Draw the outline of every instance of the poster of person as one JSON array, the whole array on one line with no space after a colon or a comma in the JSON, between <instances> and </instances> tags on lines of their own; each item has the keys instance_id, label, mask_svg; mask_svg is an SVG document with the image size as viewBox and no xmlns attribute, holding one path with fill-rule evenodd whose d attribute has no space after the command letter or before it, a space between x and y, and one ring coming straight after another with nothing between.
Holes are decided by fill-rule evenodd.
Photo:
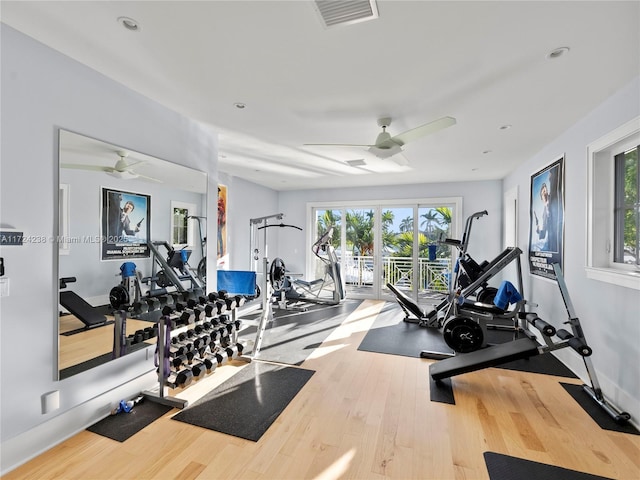
<instances>
[{"instance_id":1,"label":"poster of person","mask_svg":"<svg viewBox=\"0 0 640 480\"><path fill-rule=\"evenodd\" d=\"M102 188L101 251L102 260L141 258L150 257L150 251L147 243L150 230L150 196L142 194Z\"/></svg>"},{"instance_id":2,"label":"poster of person","mask_svg":"<svg viewBox=\"0 0 640 480\"><path fill-rule=\"evenodd\" d=\"M227 224L226 220L227 212L227 195L228 191L227 186L222 185L218 185L217 194L217 266L222 268L227 262L228 251L227 242Z\"/></svg>"},{"instance_id":3,"label":"poster of person","mask_svg":"<svg viewBox=\"0 0 640 480\"><path fill-rule=\"evenodd\" d=\"M563 256L564 222L564 185L563 173L564 157L561 157L550 165L532 176L531 181L529 259L530 273L555 280L555 276L552 265L558 262L562 268Z\"/></svg>"}]
</instances>

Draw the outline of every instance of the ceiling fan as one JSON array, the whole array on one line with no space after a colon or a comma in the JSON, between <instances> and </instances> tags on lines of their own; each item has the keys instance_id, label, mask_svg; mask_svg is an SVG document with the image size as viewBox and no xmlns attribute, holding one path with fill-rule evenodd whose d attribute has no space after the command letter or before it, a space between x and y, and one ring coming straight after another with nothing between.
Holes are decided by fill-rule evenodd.
<instances>
[{"instance_id":1,"label":"ceiling fan","mask_svg":"<svg viewBox=\"0 0 640 480\"><path fill-rule=\"evenodd\" d=\"M126 180L130 179L141 178L155 182L162 183L161 180L138 173L132 169L133 166L147 163L143 161L139 161L129 162L126 160L129 154L127 151L119 150L115 153L120 157L113 167L96 165L76 164L61 164L62 168L80 169L84 170L101 171L117 178Z\"/></svg>"},{"instance_id":2,"label":"ceiling fan","mask_svg":"<svg viewBox=\"0 0 640 480\"><path fill-rule=\"evenodd\" d=\"M389 158L403 151L403 146L407 143L456 124L456 119L452 117L446 116L434 121L414 128L394 136L386 131L392 120L389 116L378 119L378 126L382 127L382 132L379 133L374 144L370 145L358 144L304 144L307 146L325 146L348 147L367 147L370 152L380 158ZM405 165L409 162L402 156L393 159L399 164Z\"/></svg>"}]
</instances>

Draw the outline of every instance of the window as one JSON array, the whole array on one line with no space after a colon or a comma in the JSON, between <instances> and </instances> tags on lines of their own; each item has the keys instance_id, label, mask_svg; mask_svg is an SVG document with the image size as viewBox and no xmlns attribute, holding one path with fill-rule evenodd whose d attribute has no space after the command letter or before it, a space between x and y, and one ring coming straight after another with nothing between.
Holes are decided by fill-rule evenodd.
<instances>
[{"instance_id":1,"label":"window","mask_svg":"<svg viewBox=\"0 0 640 480\"><path fill-rule=\"evenodd\" d=\"M639 196L640 174L638 166L638 152L640 145L630 150L615 155L615 202L614 225L614 262L639 266L640 262L638 253L640 244L638 228L640 212Z\"/></svg>"},{"instance_id":2,"label":"window","mask_svg":"<svg viewBox=\"0 0 640 480\"><path fill-rule=\"evenodd\" d=\"M640 271L638 260L638 147L640 143L640 116L590 144L587 149L588 164L587 207L587 249L586 270L588 278L599 280L630 288L640 290Z\"/></svg>"},{"instance_id":3,"label":"window","mask_svg":"<svg viewBox=\"0 0 640 480\"><path fill-rule=\"evenodd\" d=\"M194 247L193 230L193 221L190 221L189 217L196 214L196 206L193 204L175 201L171 201L171 241L173 248L178 249L190 247Z\"/></svg>"}]
</instances>

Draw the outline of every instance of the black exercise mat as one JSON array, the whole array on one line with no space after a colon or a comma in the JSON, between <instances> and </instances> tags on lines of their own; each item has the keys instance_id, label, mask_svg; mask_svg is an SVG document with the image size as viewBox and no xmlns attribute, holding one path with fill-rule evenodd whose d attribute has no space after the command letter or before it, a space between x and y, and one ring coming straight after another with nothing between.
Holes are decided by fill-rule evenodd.
<instances>
[{"instance_id":1,"label":"black exercise mat","mask_svg":"<svg viewBox=\"0 0 640 480\"><path fill-rule=\"evenodd\" d=\"M291 365L301 365L312 352L361 304L361 300L346 300L337 305L310 305L307 312L297 312L290 310L279 310L274 308L274 319L266 328L258 358L262 360ZM254 340L257 329L255 325L240 331L240 340ZM242 318L252 318L259 319L261 313Z\"/></svg>"},{"instance_id":2,"label":"black exercise mat","mask_svg":"<svg viewBox=\"0 0 640 480\"><path fill-rule=\"evenodd\" d=\"M550 375L568 378L578 378L575 374L551 353L544 353L546 354L539 355L525 359L516 360L511 362L505 363L495 367L512 370Z\"/></svg>"},{"instance_id":3,"label":"black exercise mat","mask_svg":"<svg viewBox=\"0 0 640 480\"><path fill-rule=\"evenodd\" d=\"M612 479L555 466L536 462L491 452L484 452L484 457L490 480L601 480L612 480Z\"/></svg>"},{"instance_id":4,"label":"black exercise mat","mask_svg":"<svg viewBox=\"0 0 640 480\"><path fill-rule=\"evenodd\" d=\"M254 361L192 405L175 415L172 419L257 442L302 388L315 372L310 370Z\"/></svg>"},{"instance_id":5,"label":"black exercise mat","mask_svg":"<svg viewBox=\"0 0 640 480\"><path fill-rule=\"evenodd\" d=\"M619 432L640 435L640 432L632 425L628 423L623 425L619 424L604 411L591 397L588 393L583 390L582 385L568 384L560 382L565 389L573 398L598 425L603 429Z\"/></svg>"},{"instance_id":6,"label":"black exercise mat","mask_svg":"<svg viewBox=\"0 0 640 480\"><path fill-rule=\"evenodd\" d=\"M430 401L455 405L455 399L452 384L451 378L443 379L437 382L429 376L430 384Z\"/></svg>"},{"instance_id":7,"label":"black exercise mat","mask_svg":"<svg viewBox=\"0 0 640 480\"><path fill-rule=\"evenodd\" d=\"M129 413L122 412L108 417L87 428L87 430L95 433L118 441L123 442L171 410L172 407L159 404L149 400L145 400L133 407Z\"/></svg>"},{"instance_id":8,"label":"black exercise mat","mask_svg":"<svg viewBox=\"0 0 640 480\"><path fill-rule=\"evenodd\" d=\"M363 351L412 357L419 357L422 350L446 353L453 353L443 340L440 330L434 328L422 327L415 323L404 321L405 315L397 304L387 302L384 306L357 349Z\"/></svg>"},{"instance_id":9,"label":"black exercise mat","mask_svg":"<svg viewBox=\"0 0 640 480\"><path fill-rule=\"evenodd\" d=\"M387 303L384 307L358 348L359 350L413 357L420 357L421 350L446 353L453 353L452 349L445 343L440 329L420 326L416 323L404 322L405 316L400 307L392 303ZM527 372L545 374L571 378L577 378L575 374L551 354L547 353L524 360L517 360L493 367ZM508 342L514 339L513 332L489 329L487 333L487 342L495 344Z\"/></svg>"}]
</instances>

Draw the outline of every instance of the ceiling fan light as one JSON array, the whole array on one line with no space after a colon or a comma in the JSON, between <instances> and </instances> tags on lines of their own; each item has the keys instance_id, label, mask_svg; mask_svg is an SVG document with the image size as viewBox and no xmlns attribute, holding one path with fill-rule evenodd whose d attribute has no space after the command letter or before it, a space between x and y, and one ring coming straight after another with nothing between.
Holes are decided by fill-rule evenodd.
<instances>
[{"instance_id":1,"label":"ceiling fan light","mask_svg":"<svg viewBox=\"0 0 640 480\"><path fill-rule=\"evenodd\" d=\"M383 159L388 158L401 152L403 150L399 145L395 144L390 146L384 146L383 148L375 146L369 148L368 151L375 155L377 157Z\"/></svg>"},{"instance_id":2,"label":"ceiling fan light","mask_svg":"<svg viewBox=\"0 0 640 480\"><path fill-rule=\"evenodd\" d=\"M138 175L133 173L129 171L115 171L111 172L107 172L107 174L119 179L124 180L133 179L138 178Z\"/></svg>"}]
</instances>

